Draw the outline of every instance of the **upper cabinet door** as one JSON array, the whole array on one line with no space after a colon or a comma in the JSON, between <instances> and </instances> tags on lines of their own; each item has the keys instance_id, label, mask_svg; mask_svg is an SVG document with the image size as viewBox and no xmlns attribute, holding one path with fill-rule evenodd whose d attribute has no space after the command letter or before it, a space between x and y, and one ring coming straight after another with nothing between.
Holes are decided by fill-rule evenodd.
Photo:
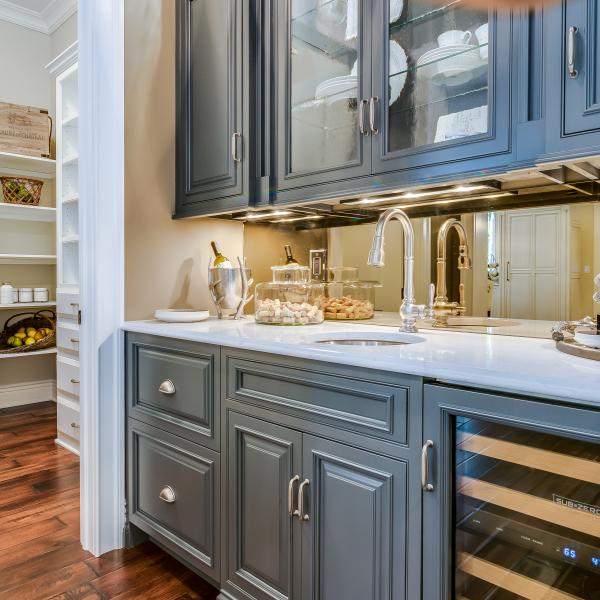
<instances>
[{"instance_id":1,"label":"upper cabinet door","mask_svg":"<svg viewBox=\"0 0 600 600\"><path fill-rule=\"evenodd\" d=\"M371 0L281 0L277 5L278 52L277 131L277 189L281 190L370 174L370 141L368 117L368 98L370 94L370 30Z\"/></svg>"},{"instance_id":2,"label":"upper cabinet door","mask_svg":"<svg viewBox=\"0 0 600 600\"><path fill-rule=\"evenodd\" d=\"M563 13L562 39L564 44L563 55L564 100L563 104L564 124L564 134L568 135L589 132L600 129L600 11L597 0L569 0L564 4Z\"/></svg>"},{"instance_id":3,"label":"upper cabinet door","mask_svg":"<svg viewBox=\"0 0 600 600\"><path fill-rule=\"evenodd\" d=\"M437 174L442 175L466 170L457 161L506 152L510 149L511 20L509 16L497 16L494 11L476 10L458 2L441 3L433 0L375 0L375 30L380 29L381 35L373 34L373 63L379 67L373 69L374 119L378 132L373 139L373 172L395 171L440 165L445 165Z\"/></svg>"},{"instance_id":4,"label":"upper cabinet door","mask_svg":"<svg viewBox=\"0 0 600 600\"><path fill-rule=\"evenodd\" d=\"M177 177L176 216L202 215L236 209L248 205L248 119L249 115L248 62L250 53L248 3L241 0L178 0L177 49Z\"/></svg>"}]
</instances>

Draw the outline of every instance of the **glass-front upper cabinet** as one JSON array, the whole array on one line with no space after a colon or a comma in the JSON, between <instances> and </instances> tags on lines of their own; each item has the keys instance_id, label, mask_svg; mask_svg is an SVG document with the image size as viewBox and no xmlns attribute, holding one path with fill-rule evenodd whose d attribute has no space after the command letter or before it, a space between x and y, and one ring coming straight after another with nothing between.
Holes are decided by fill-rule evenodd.
<instances>
[{"instance_id":1,"label":"glass-front upper cabinet","mask_svg":"<svg viewBox=\"0 0 600 600\"><path fill-rule=\"evenodd\" d=\"M281 0L277 5L278 50L277 54L278 72L277 125L278 146L277 167L278 189L283 189L370 174L370 141L367 132L367 115L370 86L370 0Z\"/></svg>"},{"instance_id":2,"label":"glass-front upper cabinet","mask_svg":"<svg viewBox=\"0 0 600 600\"><path fill-rule=\"evenodd\" d=\"M374 63L382 66L373 69L374 116L370 115L377 124L373 145L373 172L399 170L465 159L509 150L510 136L510 16L497 16L494 11L474 8L460 0L375 0L375 20L383 29L383 35L373 38Z\"/></svg>"},{"instance_id":3,"label":"glass-front upper cabinet","mask_svg":"<svg viewBox=\"0 0 600 600\"><path fill-rule=\"evenodd\" d=\"M426 393L426 456L424 502L427 507L424 519L427 540L425 552L426 562L425 599L482 600L600 600L600 417L597 412L541 404L536 402L428 386ZM432 561L427 549L435 548L438 561Z\"/></svg>"}]
</instances>

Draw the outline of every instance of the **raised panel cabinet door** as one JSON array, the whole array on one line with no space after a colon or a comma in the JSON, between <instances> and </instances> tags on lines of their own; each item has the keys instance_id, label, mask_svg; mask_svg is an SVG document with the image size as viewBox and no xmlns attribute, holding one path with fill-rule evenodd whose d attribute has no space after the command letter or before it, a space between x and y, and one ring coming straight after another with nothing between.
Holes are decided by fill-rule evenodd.
<instances>
[{"instance_id":1,"label":"raised panel cabinet door","mask_svg":"<svg viewBox=\"0 0 600 600\"><path fill-rule=\"evenodd\" d=\"M177 78L176 167L177 175L176 216L194 216L243 207L248 204L248 120L249 116L248 63L250 52L249 29L249 3L242 0L177 0Z\"/></svg>"},{"instance_id":2,"label":"raised panel cabinet door","mask_svg":"<svg viewBox=\"0 0 600 600\"><path fill-rule=\"evenodd\" d=\"M409 471L407 462L392 459L305 434L303 444L304 499L299 505L303 520L302 563L302 600L395 600L420 598L420 493L410 495L408 483Z\"/></svg>"},{"instance_id":3,"label":"raised panel cabinet door","mask_svg":"<svg viewBox=\"0 0 600 600\"><path fill-rule=\"evenodd\" d=\"M570 600L597 599L600 588L600 525L598 518L600 491L600 414L598 410L450 387L439 384L426 384L424 394L424 437L427 447L423 502L423 600L514 598Z\"/></svg>"},{"instance_id":4,"label":"raised panel cabinet door","mask_svg":"<svg viewBox=\"0 0 600 600\"><path fill-rule=\"evenodd\" d=\"M371 0L282 0L277 3L277 38L278 58L276 112L277 128L277 190L283 190L370 174L370 127L368 117L368 100L370 96L370 34Z\"/></svg>"},{"instance_id":5,"label":"raised panel cabinet door","mask_svg":"<svg viewBox=\"0 0 600 600\"><path fill-rule=\"evenodd\" d=\"M436 165L446 165L440 171L427 172L427 176L450 174L461 171L460 162L509 152L511 125L511 47L512 24L510 15L498 15L495 11L467 6L460 2L438 2L418 0L374 0L373 66L374 120L377 133L373 138L373 172L400 171Z\"/></svg>"},{"instance_id":6,"label":"raised panel cabinet door","mask_svg":"<svg viewBox=\"0 0 600 600\"><path fill-rule=\"evenodd\" d=\"M296 508L299 477L301 473L301 454L302 440L299 432L238 414L228 412L228 481L227 524L228 532L227 585L235 586L257 600L299 599L300 551L299 520L290 514L288 501L291 492L292 509Z\"/></svg>"},{"instance_id":7,"label":"raised panel cabinet door","mask_svg":"<svg viewBox=\"0 0 600 600\"><path fill-rule=\"evenodd\" d=\"M564 119L564 131L566 135L588 132L600 129L600 11L597 0L569 0L564 3L561 39L564 40L563 63L564 99L563 103Z\"/></svg>"}]
</instances>

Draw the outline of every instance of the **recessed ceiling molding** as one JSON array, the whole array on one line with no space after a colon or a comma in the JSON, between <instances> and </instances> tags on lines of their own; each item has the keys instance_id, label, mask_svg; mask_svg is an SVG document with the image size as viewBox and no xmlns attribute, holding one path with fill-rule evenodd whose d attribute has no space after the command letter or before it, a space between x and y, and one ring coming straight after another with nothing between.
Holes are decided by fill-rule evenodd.
<instances>
[{"instance_id":1,"label":"recessed ceiling molding","mask_svg":"<svg viewBox=\"0 0 600 600\"><path fill-rule=\"evenodd\" d=\"M77 12L77 0L52 0L40 11L35 10L22 5L18 1L4 0L0 0L0 21L4 21L18 25L48 35L52 33L66 21L70 17Z\"/></svg>"},{"instance_id":2,"label":"recessed ceiling molding","mask_svg":"<svg viewBox=\"0 0 600 600\"><path fill-rule=\"evenodd\" d=\"M78 58L78 43L77 41L68 47L50 62L44 67L54 76L61 73L69 67L77 62Z\"/></svg>"}]
</instances>

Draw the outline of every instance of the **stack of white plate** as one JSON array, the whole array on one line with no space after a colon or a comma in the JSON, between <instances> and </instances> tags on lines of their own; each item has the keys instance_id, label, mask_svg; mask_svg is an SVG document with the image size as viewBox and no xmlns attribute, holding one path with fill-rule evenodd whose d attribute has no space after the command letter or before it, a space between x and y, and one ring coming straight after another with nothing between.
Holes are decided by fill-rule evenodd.
<instances>
[{"instance_id":1,"label":"stack of white plate","mask_svg":"<svg viewBox=\"0 0 600 600\"><path fill-rule=\"evenodd\" d=\"M480 55L478 46L462 44L444 46L430 50L421 56L417 61L417 65L419 77L424 77L439 85L461 85L467 82L473 77L475 70L484 63Z\"/></svg>"},{"instance_id":2,"label":"stack of white plate","mask_svg":"<svg viewBox=\"0 0 600 600\"><path fill-rule=\"evenodd\" d=\"M319 84L316 89L315 96L316 100L323 99L328 103L332 103L337 101L346 99L357 98L358 94L358 77L355 75L346 75L332 78L325 81Z\"/></svg>"}]
</instances>

